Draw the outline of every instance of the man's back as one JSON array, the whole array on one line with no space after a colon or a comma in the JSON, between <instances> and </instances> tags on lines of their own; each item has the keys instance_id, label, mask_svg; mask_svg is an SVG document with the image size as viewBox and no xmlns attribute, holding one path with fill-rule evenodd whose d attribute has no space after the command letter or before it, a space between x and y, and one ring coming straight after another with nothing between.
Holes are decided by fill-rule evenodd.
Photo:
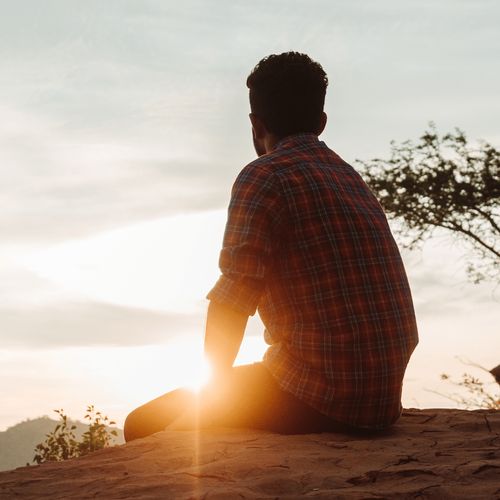
<instances>
[{"instance_id":1,"label":"man's back","mask_svg":"<svg viewBox=\"0 0 500 500\"><path fill-rule=\"evenodd\" d=\"M255 66L247 79L251 112L252 138L258 158L243 169L234 183L219 264L222 274L207 296L209 300L205 333L205 354L213 369L212 381L197 398L183 390L167 393L135 409L127 418L124 429L127 442L165 428L192 428L202 426L223 426L246 427L289 433L345 431L346 427L381 429L394 423L400 415L402 381L409 358L418 341L416 324L410 290L402 261L381 207L359 175L323 143L318 140L328 121L324 108L328 78L321 65L305 54L288 52L266 56ZM263 362L233 367L249 318L258 309L266 327L265 337L270 345Z\"/></svg>"},{"instance_id":2,"label":"man's back","mask_svg":"<svg viewBox=\"0 0 500 500\"><path fill-rule=\"evenodd\" d=\"M295 134L280 141L272 152L259 158L243 169L234 184L220 264L223 276L209 296L251 315L257 306L266 328L266 340L270 345L263 362L282 388L333 419L359 427L381 428L391 424L399 417L402 379L410 356L418 341L416 324L410 290L400 255L381 207L359 175L313 134Z\"/></svg>"}]
</instances>

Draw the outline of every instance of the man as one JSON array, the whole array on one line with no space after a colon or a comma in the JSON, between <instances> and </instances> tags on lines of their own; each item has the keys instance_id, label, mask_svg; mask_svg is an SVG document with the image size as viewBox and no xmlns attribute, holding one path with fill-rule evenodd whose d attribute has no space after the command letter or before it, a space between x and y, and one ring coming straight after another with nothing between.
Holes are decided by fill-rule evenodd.
<instances>
[{"instance_id":1,"label":"man","mask_svg":"<svg viewBox=\"0 0 500 500\"><path fill-rule=\"evenodd\" d=\"M198 398L181 389L162 396L132 412L125 423L125 438L129 440L165 429L215 426L251 427L286 433L385 429L400 417L402 381L409 358L418 342L417 329L410 290L401 258L380 205L356 171L318 139L328 121L323 109L328 79L321 66L302 53L289 52L267 57L259 62L248 78L253 139L258 158L243 169L234 183L220 260L221 277L210 292L205 341L205 352L214 370L213 380ZM264 337L270 345L262 362L240 367L232 366L239 349L248 318L258 310L266 328Z\"/></svg>"}]
</instances>

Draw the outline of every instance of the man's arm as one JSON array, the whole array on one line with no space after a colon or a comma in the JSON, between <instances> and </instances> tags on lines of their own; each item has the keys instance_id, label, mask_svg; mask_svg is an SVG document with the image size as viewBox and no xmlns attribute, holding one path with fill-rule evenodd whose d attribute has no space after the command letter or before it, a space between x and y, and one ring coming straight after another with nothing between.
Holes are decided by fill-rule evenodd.
<instances>
[{"instance_id":1,"label":"man's arm","mask_svg":"<svg viewBox=\"0 0 500 500\"><path fill-rule=\"evenodd\" d=\"M217 301L211 300L208 308L205 341L205 354L212 366L213 376L216 380L223 376L232 366L240 347L248 319L248 315L234 310ZM202 413L196 403L193 407L186 407L184 412L166 428L170 430L191 430L210 425L213 417L211 411L206 411L207 407ZM220 391L220 385L216 384L217 391L208 398L211 405L219 403L224 396L224 391Z\"/></svg>"},{"instance_id":2,"label":"man's arm","mask_svg":"<svg viewBox=\"0 0 500 500\"><path fill-rule=\"evenodd\" d=\"M205 352L218 376L231 368L240 347L249 315L255 314L265 287L281 220L285 207L281 199L279 182L269 169L249 164L239 174L232 189L223 244L219 260L221 276L207 296L210 301L207 319L205 343Z\"/></svg>"},{"instance_id":3,"label":"man's arm","mask_svg":"<svg viewBox=\"0 0 500 500\"><path fill-rule=\"evenodd\" d=\"M228 307L221 303L211 300L209 304L207 316L205 339L205 355L210 362L214 377L218 378L231 369L240 348L249 316Z\"/></svg>"}]
</instances>

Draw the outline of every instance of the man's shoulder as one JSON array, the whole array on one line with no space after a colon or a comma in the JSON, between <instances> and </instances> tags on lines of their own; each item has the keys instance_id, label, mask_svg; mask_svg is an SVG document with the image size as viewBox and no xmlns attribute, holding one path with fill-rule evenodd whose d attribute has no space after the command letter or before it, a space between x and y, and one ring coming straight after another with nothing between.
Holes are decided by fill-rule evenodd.
<instances>
[{"instance_id":1,"label":"man's shoulder","mask_svg":"<svg viewBox=\"0 0 500 500\"><path fill-rule=\"evenodd\" d=\"M354 168L331 149L322 141L318 141L313 146L281 148L272 151L255 159L244 166L237 177L236 182L254 182L265 181L270 182L288 177L298 171L310 171L316 167L323 169L333 167L342 167L337 173L350 176L355 172Z\"/></svg>"},{"instance_id":2,"label":"man's shoulder","mask_svg":"<svg viewBox=\"0 0 500 500\"><path fill-rule=\"evenodd\" d=\"M280 161L279 156L280 158L279 152L273 151L273 152L263 155L255 159L244 166L238 175L236 181L245 181L246 179L265 178L275 177L276 172L276 168L279 167Z\"/></svg>"}]
</instances>

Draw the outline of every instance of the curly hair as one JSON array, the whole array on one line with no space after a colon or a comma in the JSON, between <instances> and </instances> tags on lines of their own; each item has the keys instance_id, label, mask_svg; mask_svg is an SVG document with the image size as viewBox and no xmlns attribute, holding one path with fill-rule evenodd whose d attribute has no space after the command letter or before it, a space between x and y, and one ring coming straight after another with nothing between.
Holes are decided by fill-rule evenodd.
<instances>
[{"instance_id":1,"label":"curly hair","mask_svg":"<svg viewBox=\"0 0 500 500\"><path fill-rule=\"evenodd\" d=\"M251 111L263 121L268 131L280 138L296 133L307 132L316 133L320 124L328 81L327 75L320 64L312 60L308 55L296 52L287 52L278 55L273 54L264 58L257 64L248 77L246 83L249 90Z\"/></svg>"}]
</instances>

